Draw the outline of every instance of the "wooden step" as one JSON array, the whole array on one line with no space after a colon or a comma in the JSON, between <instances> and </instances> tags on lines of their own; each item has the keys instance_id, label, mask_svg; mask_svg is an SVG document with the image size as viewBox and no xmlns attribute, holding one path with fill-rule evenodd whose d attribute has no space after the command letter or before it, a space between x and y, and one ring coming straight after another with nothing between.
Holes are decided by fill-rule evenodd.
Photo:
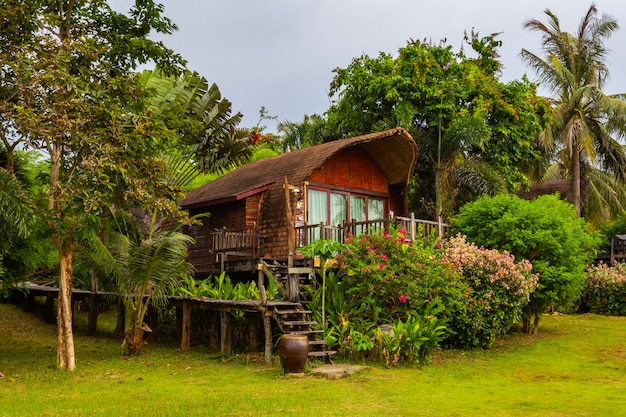
<instances>
[{"instance_id":1,"label":"wooden step","mask_svg":"<svg viewBox=\"0 0 626 417\"><path fill-rule=\"evenodd\" d=\"M290 331L289 334L300 335L308 335L319 334L323 334L323 330L300 330L296 331Z\"/></svg>"},{"instance_id":2,"label":"wooden step","mask_svg":"<svg viewBox=\"0 0 626 417\"><path fill-rule=\"evenodd\" d=\"M329 358L333 356L338 352L334 351L309 351L308 356L310 357L314 357Z\"/></svg>"},{"instance_id":3,"label":"wooden step","mask_svg":"<svg viewBox=\"0 0 626 417\"><path fill-rule=\"evenodd\" d=\"M283 320L282 324L288 326L301 326L314 325L318 323L316 321L312 321L300 320L302 321L296 320Z\"/></svg>"},{"instance_id":4,"label":"wooden step","mask_svg":"<svg viewBox=\"0 0 626 417\"><path fill-rule=\"evenodd\" d=\"M302 310L292 309L286 310L274 309L274 313L281 315L300 314L311 314L312 312L313 311L307 310Z\"/></svg>"}]
</instances>

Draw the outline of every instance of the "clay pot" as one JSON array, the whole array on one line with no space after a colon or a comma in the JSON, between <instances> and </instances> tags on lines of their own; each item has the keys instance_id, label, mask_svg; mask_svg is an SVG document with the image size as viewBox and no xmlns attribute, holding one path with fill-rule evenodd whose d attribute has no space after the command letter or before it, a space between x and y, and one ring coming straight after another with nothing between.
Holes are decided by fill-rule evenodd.
<instances>
[{"instance_id":1,"label":"clay pot","mask_svg":"<svg viewBox=\"0 0 626 417\"><path fill-rule=\"evenodd\" d=\"M309 348L307 335L298 335L284 334L279 343L279 356L281 365L285 373L302 373L308 357Z\"/></svg>"}]
</instances>

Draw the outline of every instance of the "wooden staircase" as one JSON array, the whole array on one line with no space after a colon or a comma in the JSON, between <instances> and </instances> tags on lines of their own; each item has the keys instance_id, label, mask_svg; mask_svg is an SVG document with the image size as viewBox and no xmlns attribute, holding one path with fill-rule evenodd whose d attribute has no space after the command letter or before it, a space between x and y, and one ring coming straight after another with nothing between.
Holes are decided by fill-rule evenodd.
<instances>
[{"instance_id":1,"label":"wooden staircase","mask_svg":"<svg viewBox=\"0 0 626 417\"><path fill-rule=\"evenodd\" d=\"M313 328L319 323L311 320L311 311L304 309L300 303L286 303L273 306L272 314L281 332L285 334L306 335L308 339L309 349L308 358L318 358L322 359L326 362L332 362L332 358L336 353L336 351L326 350L326 342L322 337L324 331Z\"/></svg>"},{"instance_id":2,"label":"wooden staircase","mask_svg":"<svg viewBox=\"0 0 626 417\"><path fill-rule=\"evenodd\" d=\"M283 334L306 335L309 343L309 358L319 358L330 363L337 351L326 350L326 342L323 338L323 331L314 328L318 323L311 319L311 312L302 306L307 302L300 298L300 293L303 288L308 288L312 290L315 288L315 269L310 266L301 264L289 268L286 263L274 260L263 260L265 274L271 274L280 286L280 291L290 301L273 305L272 316Z\"/></svg>"}]
</instances>

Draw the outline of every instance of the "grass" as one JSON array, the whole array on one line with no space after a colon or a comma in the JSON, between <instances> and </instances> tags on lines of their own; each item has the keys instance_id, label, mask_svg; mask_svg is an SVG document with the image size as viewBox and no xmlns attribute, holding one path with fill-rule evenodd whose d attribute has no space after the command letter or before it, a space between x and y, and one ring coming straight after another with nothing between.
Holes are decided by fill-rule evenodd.
<instances>
[{"instance_id":1,"label":"grass","mask_svg":"<svg viewBox=\"0 0 626 417\"><path fill-rule=\"evenodd\" d=\"M149 345L140 357L121 356L120 340L105 329L95 336L86 336L83 316L77 315L75 335L77 370L70 372L56 369L56 327L45 323L38 317L12 305L0 304L0 370L5 376L0 381L0 416L290 416L549 416L623 416L626 405L626 318L589 315L552 315L543 317L538 336L516 335L504 338L491 350L470 352L448 351L438 352L428 366L392 369L376 366L344 379L328 380L306 374L302 377L284 376L278 364L264 365L261 355L243 355L223 358L198 347L183 353L172 346Z\"/></svg>"}]
</instances>

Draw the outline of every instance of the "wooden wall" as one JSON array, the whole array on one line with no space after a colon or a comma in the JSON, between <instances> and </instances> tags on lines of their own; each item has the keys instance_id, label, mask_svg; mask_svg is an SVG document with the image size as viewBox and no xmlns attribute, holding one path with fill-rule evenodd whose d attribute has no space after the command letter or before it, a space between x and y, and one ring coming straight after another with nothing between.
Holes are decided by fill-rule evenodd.
<instances>
[{"instance_id":1,"label":"wooden wall","mask_svg":"<svg viewBox=\"0 0 626 417\"><path fill-rule=\"evenodd\" d=\"M201 219L202 225L195 225L185 228L185 232L195 239L196 243L189 248L188 253L188 260L194 267L196 275L202 275L214 272L214 265L216 261L215 254L210 253L210 247L212 240L211 232L218 228L222 228L225 226L230 230L243 230L246 226L246 200L242 200L200 209L192 210L189 214L194 215L207 212L210 213L210 217Z\"/></svg>"},{"instance_id":2,"label":"wooden wall","mask_svg":"<svg viewBox=\"0 0 626 417\"><path fill-rule=\"evenodd\" d=\"M387 179L382 171L370 157L364 152L357 148L351 148L342 151L335 156L324 163L322 167L315 172L309 177L308 181L315 183L325 184L343 189L352 189L386 194L389 192Z\"/></svg>"}]
</instances>

